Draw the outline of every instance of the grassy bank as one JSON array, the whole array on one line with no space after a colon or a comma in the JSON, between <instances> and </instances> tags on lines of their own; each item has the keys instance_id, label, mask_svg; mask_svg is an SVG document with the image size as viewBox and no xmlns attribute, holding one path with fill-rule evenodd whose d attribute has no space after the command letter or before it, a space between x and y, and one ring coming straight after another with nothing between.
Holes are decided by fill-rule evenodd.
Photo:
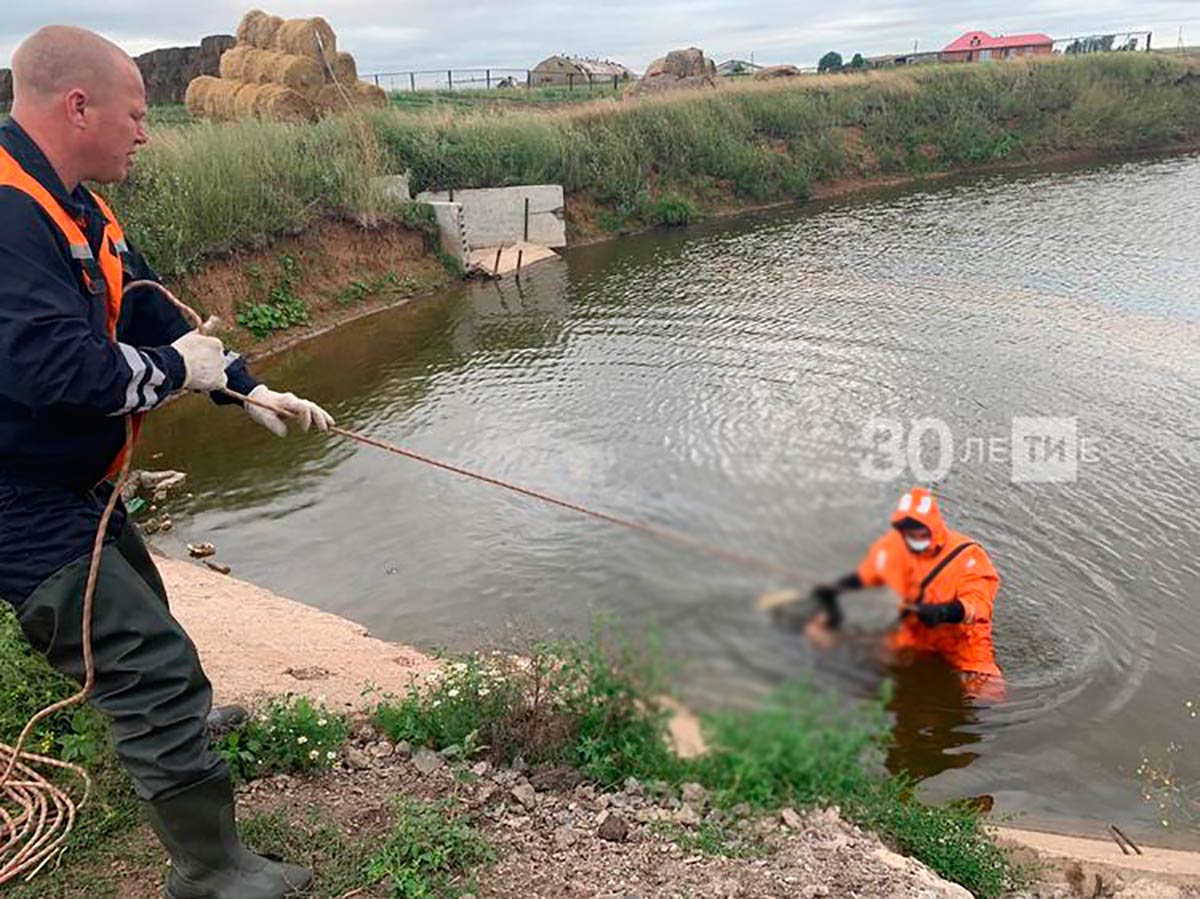
<instances>
[{"instance_id":1,"label":"grassy bank","mask_svg":"<svg viewBox=\"0 0 1200 899\"><path fill-rule=\"evenodd\" d=\"M1200 140L1200 79L1195 61L1156 54L1110 54L984 66L940 66L855 76L805 77L792 83L740 84L718 91L673 95L640 102L609 100L552 110L381 110L368 122L330 120L314 126L245 124L158 129L129 184L113 191L129 230L160 270L171 273L193 266L207 254L294 231L333 211L369 218L388 213L370 181L378 173L409 170L414 190L556 182L595 211L595 224L612 232L658 222L679 223L706 212L807 196L817 184L968 169L991 164L1033 161L1060 153L1117 154L1176 146Z\"/></svg>"},{"instance_id":2,"label":"grassy bank","mask_svg":"<svg viewBox=\"0 0 1200 899\"><path fill-rule=\"evenodd\" d=\"M914 798L908 781L885 774L881 762L889 727L879 703L853 704L798 686L779 693L757 710L715 716L704 722L711 750L698 759L681 759L668 747L666 717L651 698L662 688L645 652L635 651L609 638L539 647L528 658L487 654L449 662L420 689L403 696L380 696L372 722L356 724L304 699L275 701L217 744L241 783L270 782L269 795L278 793L280 777L319 785L337 765L356 765L348 739L366 726L379 739L433 749L467 780L481 769L572 770L601 792L627 790L631 781L656 794L673 795L703 787L717 815L679 825L673 838L709 854L736 856L747 851L726 828L749 815L778 816L778 809L840 807L843 815L982 897L998 896L1017 877L1008 860L983 829L978 813L963 805L927 806ZM484 820L434 796L392 795L384 783L378 784L393 811L370 832L352 840L332 828L318 798L313 820L300 827L275 818L269 807L246 817L255 845L284 850L324 832L320 876L333 896L367 884L392 883L391 896L440 894L437 885L467 875L495 856L473 829ZM83 813L63 866L14 896L72 895L78 885L110 886L112 860L130 854L131 839L139 845L136 877L152 883L160 874L161 858L146 833L133 834L137 806L113 759L98 716L88 711L51 721L36 737L36 748L53 754L72 753L100 775L101 794ZM25 646L10 615L0 615L1 740L12 741L28 714L71 689Z\"/></svg>"}]
</instances>

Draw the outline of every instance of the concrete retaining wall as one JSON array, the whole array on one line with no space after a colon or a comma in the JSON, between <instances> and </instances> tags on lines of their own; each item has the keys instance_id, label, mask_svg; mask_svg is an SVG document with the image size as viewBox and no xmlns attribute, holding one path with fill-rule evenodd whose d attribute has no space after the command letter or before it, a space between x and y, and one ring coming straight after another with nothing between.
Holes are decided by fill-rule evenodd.
<instances>
[{"instance_id":1,"label":"concrete retaining wall","mask_svg":"<svg viewBox=\"0 0 1200 899\"><path fill-rule=\"evenodd\" d=\"M507 246L523 241L557 249L566 246L564 194L561 185L527 185L511 187L429 192L418 194L417 200L427 202L452 202L460 204L465 218L469 244L472 248ZM528 233L526 233L526 200L528 200Z\"/></svg>"}]
</instances>

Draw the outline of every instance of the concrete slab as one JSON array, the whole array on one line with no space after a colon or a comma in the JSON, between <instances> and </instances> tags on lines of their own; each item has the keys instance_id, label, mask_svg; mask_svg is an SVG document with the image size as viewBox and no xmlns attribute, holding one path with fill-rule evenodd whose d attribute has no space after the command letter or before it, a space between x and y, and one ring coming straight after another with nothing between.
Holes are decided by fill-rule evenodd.
<instances>
[{"instance_id":1,"label":"concrete slab","mask_svg":"<svg viewBox=\"0 0 1200 899\"><path fill-rule=\"evenodd\" d=\"M431 201L425 201L433 208L440 232L440 242L442 250L460 263L465 268L469 266L471 259L470 247L467 237L463 207L458 203Z\"/></svg>"},{"instance_id":2,"label":"concrete slab","mask_svg":"<svg viewBox=\"0 0 1200 899\"><path fill-rule=\"evenodd\" d=\"M420 193L416 199L428 202L455 202L463 204L469 242L474 247L510 245L523 240L546 247L559 248L566 246L564 194L561 185L525 185L511 187L429 192ZM528 232L525 227L526 200L528 200Z\"/></svg>"},{"instance_id":3,"label":"concrete slab","mask_svg":"<svg viewBox=\"0 0 1200 899\"><path fill-rule=\"evenodd\" d=\"M501 275L516 272L519 262L522 269L527 269L529 265L559 256L553 250L547 247L521 241L511 246L499 247L495 246L472 249L469 255L470 262L492 274ZM497 256L499 252L499 265L497 265Z\"/></svg>"}]
</instances>

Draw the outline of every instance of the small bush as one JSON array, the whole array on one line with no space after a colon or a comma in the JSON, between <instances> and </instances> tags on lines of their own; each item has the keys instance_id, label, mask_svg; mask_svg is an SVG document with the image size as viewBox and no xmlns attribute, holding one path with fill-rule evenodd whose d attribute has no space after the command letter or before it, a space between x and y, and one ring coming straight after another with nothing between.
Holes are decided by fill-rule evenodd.
<instances>
[{"instance_id":1,"label":"small bush","mask_svg":"<svg viewBox=\"0 0 1200 899\"><path fill-rule=\"evenodd\" d=\"M695 205L683 199L673 196L665 196L646 203L642 209L642 217L649 225L668 227L679 227L686 226L699 216L699 210Z\"/></svg>"},{"instance_id":2,"label":"small bush","mask_svg":"<svg viewBox=\"0 0 1200 899\"><path fill-rule=\"evenodd\" d=\"M377 707L373 721L393 740L405 740L443 750L453 748L461 755L485 754L501 763L521 755L526 761L571 764L601 784L613 785L630 776L660 780L675 772L677 762L665 739L665 717L652 703L654 673L638 654L614 639L598 639L591 642L538 646L527 663L501 656L470 656L428 676L424 689L412 688L404 698L386 697Z\"/></svg>"},{"instance_id":3,"label":"small bush","mask_svg":"<svg viewBox=\"0 0 1200 899\"><path fill-rule=\"evenodd\" d=\"M235 779L243 782L276 773L301 774L327 769L335 763L348 737L349 729L347 720L343 716L330 712L323 706L315 706L305 697L274 699L264 710L219 740L215 749L228 763Z\"/></svg>"},{"instance_id":4,"label":"small bush","mask_svg":"<svg viewBox=\"0 0 1200 899\"><path fill-rule=\"evenodd\" d=\"M260 339L274 332L288 329L293 325L306 323L310 318L306 302L294 291L300 276L299 262L293 257L284 253L280 258L280 271L274 282L268 287L263 273L257 268L247 269L247 277L250 284L250 295L247 301L239 304L235 317L238 324Z\"/></svg>"},{"instance_id":5,"label":"small bush","mask_svg":"<svg viewBox=\"0 0 1200 899\"><path fill-rule=\"evenodd\" d=\"M458 896L470 891L469 884L463 881L470 868L492 861L494 854L490 846L474 828L464 821L451 801L426 803L406 798L396 798L395 803L397 820L387 841L366 866L366 876L369 882L386 884L393 899L417 899Z\"/></svg>"}]
</instances>

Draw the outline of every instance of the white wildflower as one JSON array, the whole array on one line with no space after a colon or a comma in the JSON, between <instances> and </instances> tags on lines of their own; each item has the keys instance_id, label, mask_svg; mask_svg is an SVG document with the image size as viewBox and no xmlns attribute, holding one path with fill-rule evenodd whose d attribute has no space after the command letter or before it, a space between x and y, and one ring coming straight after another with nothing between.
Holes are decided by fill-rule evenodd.
<instances>
[{"instance_id":1,"label":"white wildflower","mask_svg":"<svg viewBox=\"0 0 1200 899\"><path fill-rule=\"evenodd\" d=\"M331 761L336 760L337 756L336 752L332 751L328 751L326 755L327 759Z\"/></svg>"},{"instance_id":2,"label":"white wildflower","mask_svg":"<svg viewBox=\"0 0 1200 899\"><path fill-rule=\"evenodd\" d=\"M320 754L318 750L312 749L308 755L310 760L314 760L318 759Z\"/></svg>"},{"instance_id":3,"label":"white wildflower","mask_svg":"<svg viewBox=\"0 0 1200 899\"><path fill-rule=\"evenodd\" d=\"M297 738L297 743L304 746L308 741L308 737L303 735Z\"/></svg>"},{"instance_id":4,"label":"white wildflower","mask_svg":"<svg viewBox=\"0 0 1200 899\"><path fill-rule=\"evenodd\" d=\"M317 721L317 725L320 727L324 727L328 724L327 719L322 718Z\"/></svg>"},{"instance_id":5,"label":"white wildflower","mask_svg":"<svg viewBox=\"0 0 1200 899\"><path fill-rule=\"evenodd\" d=\"M459 696L460 692L458 688L452 688L448 690L447 695L451 698L455 698Z\"/></svg>"}]
</instances>

